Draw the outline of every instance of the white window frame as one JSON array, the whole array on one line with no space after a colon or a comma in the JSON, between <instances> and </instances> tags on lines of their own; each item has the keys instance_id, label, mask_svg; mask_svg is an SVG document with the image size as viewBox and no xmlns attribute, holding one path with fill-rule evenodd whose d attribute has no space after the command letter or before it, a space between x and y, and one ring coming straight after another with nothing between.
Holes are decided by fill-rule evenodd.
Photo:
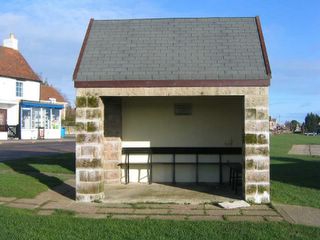
<instances>
[{"instance_id":1,"label":"white window frame","mask_svg":"<svg viewBox=\"0 0 320 240\"><path fill-rule=\"evenodd\" d=\"M19 81L16 81L16 97L23 97L23 82Z\"/></svg>"}]
</instances>

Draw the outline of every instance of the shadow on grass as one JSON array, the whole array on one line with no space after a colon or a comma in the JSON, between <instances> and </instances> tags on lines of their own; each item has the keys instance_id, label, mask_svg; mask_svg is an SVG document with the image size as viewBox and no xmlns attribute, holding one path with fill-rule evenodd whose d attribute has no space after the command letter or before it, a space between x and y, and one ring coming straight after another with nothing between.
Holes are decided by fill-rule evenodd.
<instances>
[{"instance_id":1,"label":"shadow on grass","mask_svg":"<svg viewBox=\"0 0 320 240\"><path fill-rule=\"evenodd\" d=\"M76 154L71 153L57 154L56 155L30 158L7 160L2 162L16 172L22 174L27 175L36 179L41 183L45 185L50 189L62 195L71 199L75 199L75 188L65 183L57 177L51 175L55 174L59 174L59 170L55 167L59 166L67 170L68 174L71 170L72 174L75 170L75 163L74 159ZM40 170L33 166L33 164L39 165L40 169L46 165L46 167L44 171ZM45 171L46 169L48 173L43 172Z\"/></svg>"},{"instance_id":2,"label":"shadow on grass","mask_svg":"<svg viewBox=\"0 0 320 240\"><path fill-rule=\"evenodd\" d=\"M274 180L285 183L301 187L304 187L316 189L320 189L320 161L302 160L304 159L285 157L272 157L272 161L273 160L281 161L281 163L271 164L271 179Z\"/></svg>"}]
</instances>

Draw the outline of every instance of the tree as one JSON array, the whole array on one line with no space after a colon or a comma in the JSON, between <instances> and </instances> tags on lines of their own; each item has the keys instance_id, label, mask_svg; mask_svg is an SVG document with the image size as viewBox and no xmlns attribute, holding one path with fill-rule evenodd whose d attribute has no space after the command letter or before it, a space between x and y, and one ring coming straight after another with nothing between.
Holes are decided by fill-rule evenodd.
<instances>
[{"instance_id":1,"label":"tree","mask_svg":"<svg viewBox=\"0 0 320 240\"><path fill-rule=\"evenodd\" d=\"M289 121L285 121L284 126L285 124L286 129L290 129L291 131L291 122Z\"/></svg>"},{"instance_id":2,"label":"tree","mask_svg":"<svg viewBox=\"0 0 320 240\"><path fill-rule=\"evenodd\" d=\"M289 129L293 132L296 132L294 131L298 128L296 127L301 125L300 124L297 120L293 120L290 122L291 128Z\"/></svg>"},{"instance_id":3,"label":"tree","mask_svg":"<svg viewBox=\"0 0 320 240\"><path fill-rule=\"evenodd\" d=\"M301 125L300 124L297 120L293 120L289 121L286 121L284 124L286 128L287 129L288 129L293 132L296 132L294 131L298 128L296 127Z\"/></svg>"},{"instance_id":4,"label":"tree","mask_svg":"<svg viewBox=\"0 0 320 240\"><path fill-rule=\"evenodd\" d=\"M314 114L311 112L310 114L309 112L305 118L305 130L308 132L317 132L319 128L320 119L319 115L315 114Z\"/></svg>"},{"instance_id":5,"label":"tree","mask_svg":"<svg viewBox=\"0 0 320 240\"><path fill-rule=\"evenodd\" d=\"M74 126L75 124L75 119L76 113L75 108L70 107L72 106L67 106L65 110L65 119L63 121L63 125L66 126Z\"/></svg>"}]
</instances>

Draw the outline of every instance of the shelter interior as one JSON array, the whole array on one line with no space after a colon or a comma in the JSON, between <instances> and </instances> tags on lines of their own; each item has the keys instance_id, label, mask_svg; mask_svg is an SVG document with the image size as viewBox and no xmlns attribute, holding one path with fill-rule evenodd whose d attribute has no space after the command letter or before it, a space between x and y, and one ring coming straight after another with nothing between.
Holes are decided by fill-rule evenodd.
<instances>
[{"instance_id":1,"label":"shelter interior","mask_svg":"<svg viewBox=\"0 0 320 240\"><path fill-rule=\"evenodd\" d=\"M104 138L121 138L122 155L118 165L120 173L119 183L147 183L178 184L185 183L208 184L217 183L222 184L230 181L231 167L242 168L243 156L242 150L243 146L244 124L244 96L213 96L183 97L168 96L164 97L103 97L104 107Z\"/></svg>"}]
</instances>

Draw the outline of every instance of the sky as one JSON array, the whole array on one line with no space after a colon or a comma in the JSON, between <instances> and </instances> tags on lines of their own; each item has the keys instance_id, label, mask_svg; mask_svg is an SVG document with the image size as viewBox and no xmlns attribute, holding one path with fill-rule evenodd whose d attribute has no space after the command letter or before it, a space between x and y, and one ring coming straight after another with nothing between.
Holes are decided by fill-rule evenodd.
<instances>
[{"instance_id":1,"label":"sky","mask_svg":"<svg viewBox=\"0 0 320 240\"><path fill-rule=\"evenodd\" d=\"M272 77L270 91L270 115L282 122L295 119L302 122L308 112L320 113L320 0L313 0L237 0L107 0L0 0L0 41L6 38L13 32L19 41L19 49L37 74L59 90L73 103L75 98L72 76L88 23L90 18L99 19L154 18L179 17L248 17L260 16L272 72Z\"/></svg>"}]
</instances>

